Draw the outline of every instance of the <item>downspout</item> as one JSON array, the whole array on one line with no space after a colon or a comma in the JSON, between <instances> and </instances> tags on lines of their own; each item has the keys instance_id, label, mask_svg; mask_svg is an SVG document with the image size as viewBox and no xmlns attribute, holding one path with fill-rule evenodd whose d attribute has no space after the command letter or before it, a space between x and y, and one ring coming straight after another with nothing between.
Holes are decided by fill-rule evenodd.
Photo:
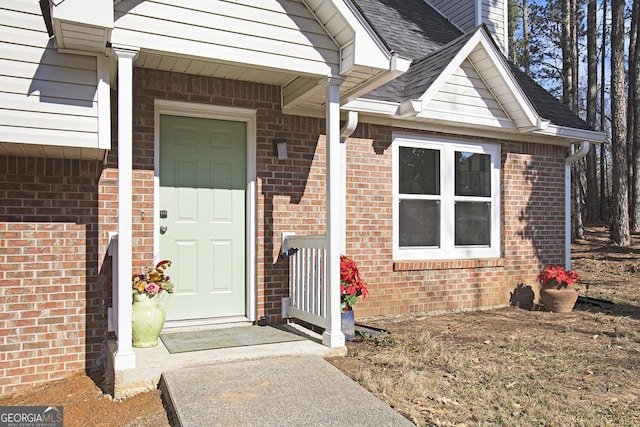
<instances>
[{"instance_id":1,"label":"downspout","mask_svg":"<svg viewBox=\"0 0 640 427\"><path fill-rule=\"evenodd\" d=\"M348 138L352 135L356 128L358 123L358 112L354 111L348 111L348 115L346 123L344 125L341 129L340 133L341 143L345 143L347 138Z\"/></svg>"},{"instance_id":2,"label":"downspout","mask_svg":"<svg viewBox=\"0 0 640 427\"><path fill-rule=\"evenodd\" d=\"M583 141L579 143L579 147L577 151L573 153L565 159L565 269L571 269L571 234L572 230L571 221L571 166L576 162L584 158L588 154L590 147L590 143L587 141Z\"/></svg>"},{"instance_id":3,"label":"downspout","mask_svg":"<svg viewBox=\"0 0 640 427\"><path fill-rule=\"evenodd\" d=\"M347 182L346 177L347 162L346 149L346 140L352 135L356 128L358 123L358 113L354 111L348 111L348 114L346 122L340 130L340 178L341 182L345 183ZM342 240L340 246L340 253L346 255L346 206L345 207L345 211L340 213L341 215L340 223L341 229L341 236L345 237ZM340 196L342 200L346 200L346 185L341 188L345 191L345 194L341 194Z\"/></svg>"}]
</instances>

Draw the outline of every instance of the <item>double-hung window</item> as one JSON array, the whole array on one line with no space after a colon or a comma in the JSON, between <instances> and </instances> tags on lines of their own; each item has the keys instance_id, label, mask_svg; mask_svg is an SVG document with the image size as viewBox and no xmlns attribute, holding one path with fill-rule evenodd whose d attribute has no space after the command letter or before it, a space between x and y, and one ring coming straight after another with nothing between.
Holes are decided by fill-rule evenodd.
<instances>
[{"instance_id":1,"label":"double-hung window","mask_svg":"<svg viewBox=\"0 0 640 427\"><path fill-rule=\"evenodd\" d=\"M394 259L401 260L432 259L456 259L500 257L500 149L498 144L463 143L458 141L410 136L396 136L393 141L394 219Z\"/></svg>"}]
</instances>

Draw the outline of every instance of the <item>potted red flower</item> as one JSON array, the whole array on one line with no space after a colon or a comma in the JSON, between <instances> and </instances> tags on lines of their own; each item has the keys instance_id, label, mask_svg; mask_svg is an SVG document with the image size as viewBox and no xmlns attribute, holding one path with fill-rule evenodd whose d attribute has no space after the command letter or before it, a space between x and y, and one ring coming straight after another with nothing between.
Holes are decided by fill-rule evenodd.
<instances>
[{"instance_id":1,"label":"potted red flower","mask_svg":"<svg viewBox=\"0 0 640 427\"><path fill-rule=\"evenodd\" d=\"M538 281L542 286L540 290L540 299L545 308L550 311L564 313L572 311L578 296L577 290L573 286L582 282L578 273L573 270L567 270L563 267L559 266L552 266L549 264L538 274Z\"/></svg>"},{"instance_id":2,"label":"potted red flower","mask_svg":"<svg viewBox=\"0 0 640 427\"><path fill-rule=\"evenodd\" d=\"M342 255L340 259L341 278L340 283L342 329L346 339L352 339L355 335L355 324L353 308L356 302L358 296L366 297L368 293L367 284L361 277L359 270L354 260L346 256Z\"/></svg>"}]
</instances>

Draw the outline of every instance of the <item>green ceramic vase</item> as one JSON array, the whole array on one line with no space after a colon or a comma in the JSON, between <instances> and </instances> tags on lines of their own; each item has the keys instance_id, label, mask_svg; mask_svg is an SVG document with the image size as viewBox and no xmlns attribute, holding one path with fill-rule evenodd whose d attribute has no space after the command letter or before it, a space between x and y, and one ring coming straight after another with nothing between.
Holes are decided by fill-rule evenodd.
<instances>
[{"instance_id":1,"label":"green ceramic vase","mask_svg":"<svg viewBox=\"0 0 640 427\"><path fill-rule=\"evenodd\" d=\"M158 295L150 296L145 293L135 293L133 297L132 314L132 346L139 348L154 347L158 345L158 338L163 327L165 319L165 311L162 306L158 303Z\"/></svg>"}]
</instances>

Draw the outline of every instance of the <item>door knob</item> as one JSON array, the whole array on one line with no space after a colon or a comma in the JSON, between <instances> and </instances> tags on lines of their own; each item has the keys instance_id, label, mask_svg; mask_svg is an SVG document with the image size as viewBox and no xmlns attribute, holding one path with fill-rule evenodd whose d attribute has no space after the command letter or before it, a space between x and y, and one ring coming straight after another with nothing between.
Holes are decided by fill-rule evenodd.
<instances>
[{"instance_id":1,"label":"door knob","mask_svg":"<svg viewBox=\"0 0 640 427\"><path fill-rule=\"evenodd\" d=\"M167 226L163 224L164 225L161 225L159 229L161 234L165 234L167 230Z\"/></svg>"}]
</instances>

